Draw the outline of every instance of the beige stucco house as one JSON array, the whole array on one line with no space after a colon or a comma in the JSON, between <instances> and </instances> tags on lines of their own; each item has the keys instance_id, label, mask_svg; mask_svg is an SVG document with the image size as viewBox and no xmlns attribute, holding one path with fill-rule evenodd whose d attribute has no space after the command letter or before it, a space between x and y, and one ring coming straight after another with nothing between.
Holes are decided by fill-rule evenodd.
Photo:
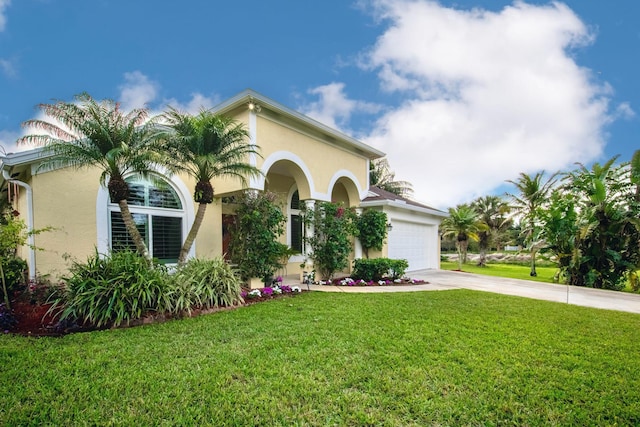
<instances>
[{"instance_id":1,"label":"beige stucco house","mask_svg":"<svg viewBox=\"0 0 640 427\"><path fill-rule=\"evenodd\" d=\"M304 232L299 210L304 203L310 208L318 201L340 202L357 209L369 208L385 210L393 226L382 255L410 259L410 270L439 267L439 241L437 228L445 213L410 201L397 199L371 192L369 186L369 163L385 154L353 138L286 107L252 90L247 90L213 108L216 113L225 114L245 123L250 133L251 142L259 146L261 155L248 159L263 172L265 176L250 181L249 188L261 191L267 190L275 193L287 217L286 233L282 240L300 253L289 260L287 273L296 274L305 258L303 239ZM22 249L21 256L29 262L31 276L41 274L62 275L69 267L69 258L83 260L96 249L102 253L128 242L117 204L110 203L107 190L99 184L99 171L64 169L46 171L37 170L43 155L41 148L0 157L2 174L0 182L3 197L10 197L14 207L29 226L36 229L50 226L56 229L36 236L32 243L41 250ZM138 223L145 223L148 246L153 256L168 263L175 262L182 242L193 220L196 208L192 198L194 183L188 176L170 175L159 169L158 175L166 186L132 176L128 180L133 190L130 205ZM216 201L208 207L202 227L190 255L204 258L224 255L226 244L226 222L233 211L225 202L225 196L232 195L242 189L238 182L231 180L219 180L214 183ZM353 257L361 257L361 251L356 240L353 250Z\"/></svg>"}]
</instances>

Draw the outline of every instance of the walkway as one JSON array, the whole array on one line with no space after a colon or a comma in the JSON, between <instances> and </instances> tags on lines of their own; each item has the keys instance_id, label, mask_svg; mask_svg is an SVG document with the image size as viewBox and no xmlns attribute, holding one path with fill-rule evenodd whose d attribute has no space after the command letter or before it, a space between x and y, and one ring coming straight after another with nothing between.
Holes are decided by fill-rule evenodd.
<instances>
[{"instance_id":1,"label":"walkway","mask_svg":"<svg viewBox=\"0 0 640 427\"><path fill-rule=\"evenodd\" d=\"M410 273L411 278L426 280L428 284L399 286L380 286L362 287L309 285L309 289L316 291L361 293L402 292L466 289L504 294L557 302L581 306L622 311L640 314L640 295L620 292L594 289L536 282L524 280L512 279L443 270L422 270ZM307 287L296 282L291 280L291 284ZM292 279L290 275L287 279Z\"/></svg>"}]
</instances>

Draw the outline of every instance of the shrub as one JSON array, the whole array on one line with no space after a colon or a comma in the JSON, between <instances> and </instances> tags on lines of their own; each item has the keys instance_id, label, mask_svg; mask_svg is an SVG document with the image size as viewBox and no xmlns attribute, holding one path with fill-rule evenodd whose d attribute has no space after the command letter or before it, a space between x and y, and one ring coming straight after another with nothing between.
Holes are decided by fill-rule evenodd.
<instances>
[{"instance_id":1,"label":"shrub","mask_svg":"<svg viewBox=\"0 0 640 427\"><path fill-rule=\"evenodd\" d=\"M352 275L354 279L358 279L366 281L378 281L385 277L391 277L392 279L396 279L402 277L408 267L408 263L407 260L401 259L398 260L386 258L377 258L373 259L358 259L354 260L354 269Z\"/></svg>"},{"instance_id":2,"label":"shrub","mask_svg":"<svg viewBox=\"0 0 640 427\"><path fill-rule=\"evenodd\" d=\"M311 257L315 269L319 274L322 280L329 280L336 271L340 271L348 266L348 257L352 248L351 237L356 229L353 224L354 216L353 212L336 203L321 202L317 203L314 210L304 210L305 222L312 224L314 231L314 236L304 239L311 247Z\"/></svg>"},{"instance_id":3,"label":"shrub","mask_svg":"<svg viewBox=\"0 0 640 427\"><path fill-rule=\"evenodd\" d=\"M405 259L390 259L389 273L393 279L397 279L403 277L408 267L408 261Z\"/></svg>"},{"instance_id":4,"label":"shrub","mask_svg":"<svg viewBox=\"0 0 640 427\"><path fill-rule=\"evenodd\" d=\"M8 294L11 295L25 285L25 274L28 268L26 261L17 257L9 257L1 259L5 282Z\"/></svg>"},{"instance_id":5,"label":"shrub","mask_svg":"<svg viewBox=\"0 0 640 427\"><path fill-rule=\"evenodd\" d=\"M70 270L71 276L65 279L66 285L62 293L54 302L51 312L59 311L61 321L71 320L100 327L109 325L116 326L138 319L151 312L164 312L171 308L168 292L169 288L166 269L158 265L149 265L148 261L134 252L130 251L115 252L103 257L97 252L90 256L86 263L74 262Z\"/></svg>"},{"instance_id":6,"label":"shrub","mask_svg":"<svg viewBox=\"0 0 640 427\"><path fill-rule=\"evenodd\" d=\"M387 236L387 216L385 212L368 209L358 216L355 222L359 239L366 258L369 258L369 250L374 249L380 251L382 248L384 240Z\"/></svg>"},{"instance_id":7,"label":"shrub","mask_svg":"<svg viewBox=\"0 0 640 427\"><path fill-rule=\"evenodd\" d=\"M170 298L172 302L172 311L179 313L185 312L190 313L194 309L205 309L223 306L232 306L243 302L241 295L241 280L235 270L221 258L216 258L209 260L191 259L172 276L172 289L170 293Z\"/></svg>"},{"instance_id":8,"label":"shrub","mask_svg":"<svg viewBox=\"0 0 640 427\"><path fill-rule=\"evenodd\" d=\"M237 265L242 279L247 280L254 277L269 280L280 266L282 257L287 247L277 241L278 237L283 234L286 218L282 212L274 203L275 197L274 193L255 193L247 192L237 200L239 204L236 210L236 222L229 227L230 235L229 254L233 263Z\"/></svg>"}]
</instances>

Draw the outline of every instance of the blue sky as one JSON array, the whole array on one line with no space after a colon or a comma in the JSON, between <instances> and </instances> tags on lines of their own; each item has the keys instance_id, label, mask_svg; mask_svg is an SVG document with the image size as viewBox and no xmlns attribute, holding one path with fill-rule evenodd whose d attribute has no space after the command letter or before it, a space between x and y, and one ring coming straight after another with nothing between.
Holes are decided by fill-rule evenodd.
<instances>
[{"instance_id":1,"label":"blue sky","mask_svg":"<svg viewBox=\"0 0 640 427\"><path fill-rule=\"evenodd\" d=\"M567 170L576 162L604 161L618 153L625 162L639 146L640 124L640 1L568 0L564 2L477 0L440 1L404 0L245 1L241 2L91 0L0 0L0 144L8 151L18 151L13 142L24 132L19 124L37 115L35 105L55 99L70 100L84 90L96 98L118 99L126 107L146 106L159 113L168 104L190 111L212 106L248 87L385 151L397 178L411 181L417 200L442 208L505 189L504 181L516 178L519 172Z\"/></svg>"}]
</instances>

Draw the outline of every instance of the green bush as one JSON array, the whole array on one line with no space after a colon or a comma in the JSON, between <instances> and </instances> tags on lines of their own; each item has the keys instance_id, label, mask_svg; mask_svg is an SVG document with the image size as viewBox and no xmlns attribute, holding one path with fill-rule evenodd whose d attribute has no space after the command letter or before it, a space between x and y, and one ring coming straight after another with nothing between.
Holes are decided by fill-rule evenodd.
<instances>
[{"instance_id":1,"label":"green bush","mask_svg":"<svg viewBox=\"0 0 640 427\"><path fill-rule=\"evenodd\" d=\"M172 302L172 310L177 313L190 312L194 309L205 309L223 306L232 306L243 302L241 295L241 280L236 271L220 257L209 260L191 259L172 276L172 288L170 294L170 298Z\"/></svg>"},{"instance_id":2,"label":"green bush","mask_svg":"<svg viewBox=\"0 0 640 427\"><path fill-rule=\"evenodd\" d=\"M403 277L408 267L408 261L404 259L390 259L389 273L393 279L395 279Z\"/></svg>"},{"instance_id":3,"label":"green bush","mask_svg":"<svg viewBox=\"0 0 640 427\"><path fill-rule=\"evenodd\" d=\"M1 258L2 266L3 271L8 294L10 295L19 290L20 288L25 286L25 277L28 267L26 261L20 258L14 257L10 257L6 258Z\"/></svg>"},{"instance_id":4,"label":"green bush","mask_svg":"<svg viewBox=\"0 0 640 427\"><path fill-rule=\"evenodd\" d=\"M382 250L384 240L387 236L387 216L384 212L371 209L367 209L355 220L356 230L364 253L366 258L369 258L369 250L374 249L379 251Z\"/></svg>"},{"instance_id":5,"label":"green bush","mask_svg":"<svg viewBox=\"0 0 640 427\"><path fill-rule=\"evenodd\" d=\"M354 279L360 279L366 281L377 281L387 277L394 279L402 277L408 267L408 261L403 259L375 258L373 259L358 259L354 260L354 267L352 275Z\"/></svg>"},{"instance_id":6,"label":"green bush","mask_svg":"<svg viewBox=\"0 0 640 427\"><path fill-rule=\"evenodd\" d=\"M270 193L258 193L247 192L237 199L236 220L229 228L230 235L229 254L233 263L237 265L242 279L246 280L256 277L268 281L280 266L284 250L282 244L278 242L278 237L284 233L284 226L286 222L286 217L274 202L276 194Z\"/></svg>"},{"instance_id":7,"label":"green bush","mask_svg":"<svg viewBox=\"0 0 640 427\"><path fill-rule=\"evenodd\" d=\"M150 266L145 259L134 252L128 251L116 252L103 257L97 252L90 256L86 263L74 262L70 270L71 276L65 279L66 285L61 295L54 301L53 312L59 310L60 320L75 321L100 327L109 325L116 326L138 319L149 313L169 311L172 306L169 296L169 281L166 269L158 265Z\"/></svg>"},{"instance_id":8,"label":"green bush","mask_svg":"<svg viewBox=\"0 0 640 427\"><path fill-rule=\"evenodd\" d=\"M322 280L332 279L334 273L348 267L349 263L348 259L352 246L351 238L355 233L354 218L355 214L341 205L334 203L322 202L316 204L313 210L304 210L305 223L313 225L314 235L305 239L311 250L310 257L317 272Z\"/></svg>"}]
</instances>

